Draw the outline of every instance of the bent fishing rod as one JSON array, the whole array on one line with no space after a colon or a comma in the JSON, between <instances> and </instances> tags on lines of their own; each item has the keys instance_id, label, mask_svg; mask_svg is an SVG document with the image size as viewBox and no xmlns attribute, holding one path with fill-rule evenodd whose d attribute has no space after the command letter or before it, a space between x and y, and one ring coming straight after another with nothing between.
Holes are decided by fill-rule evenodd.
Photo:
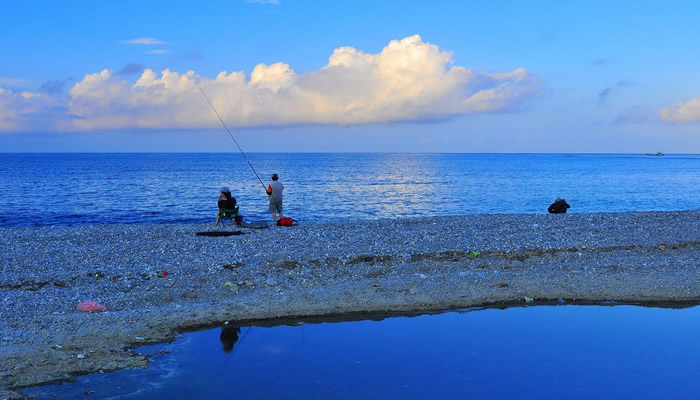
<instances>
[{"instance_id":1,"label":"bent fishing rod","mask_svg":"<svg viewBox=\"0 0 700 400\"><path fill-rule=\"evenodd\" d=\"M206 95L202 88L198 88L210 106L213 110L231 138L234 142L254 173L266 192L267 192L267 189L251 163L234 137L229 129L226 125L223 120Z\"/></svg>"}]
</instances>

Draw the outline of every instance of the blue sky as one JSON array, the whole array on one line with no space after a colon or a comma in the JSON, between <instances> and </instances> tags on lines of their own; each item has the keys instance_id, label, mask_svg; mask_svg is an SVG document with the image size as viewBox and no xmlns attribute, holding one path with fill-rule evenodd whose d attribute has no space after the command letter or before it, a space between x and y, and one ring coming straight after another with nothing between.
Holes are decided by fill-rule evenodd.
<instances>
[{"instance_id":1,"label":"blue sky","mask_svg":"<svg viewBox=\"0 0 700 400\"><path fill-rule=\"evenodd\" d=\"M231 1L177 2L20 1L3 3L0 30L0 151L230 151L234 145L198 90L203 88L246 151L567 152L638 152L700 153L700 3L690 1L540 2L414 1Z\"/></svg>"}]
</instances>

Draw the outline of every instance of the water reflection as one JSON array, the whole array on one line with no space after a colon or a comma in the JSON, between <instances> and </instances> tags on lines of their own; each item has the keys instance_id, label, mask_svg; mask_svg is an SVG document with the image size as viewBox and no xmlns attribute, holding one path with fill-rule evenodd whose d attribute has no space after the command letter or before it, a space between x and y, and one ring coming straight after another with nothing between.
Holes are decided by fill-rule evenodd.
<instances>
[{"instance_id":1,"label":"water reflection","mask_svg":"<svg viewBox=\"0 0 700 400\"><path fill-rule=\"evenodd\" d=\"M249 157L262 177L276 170L285 184L285 207L291 216L302 220L400 217L489 213L544 213L554 197L565 197L572 206L572 212L696 209L700 198L700 156L679 156L649 157L633 155L477 154L254 154ZM116 223L208 222L217 211L212 202L221 186L229 186L240 204L242 214L251 220L267 218L268 200L260 184L240 154L185 154L0 154L0 225ZM26 196L37 188L52 194L54 207L48 208ZM33 218L37 213L46 217L41 219Z\"/></svg>"},{"instance_id":2,"label":"water reflection","mask_svg":"<svg viewBox=\"0 0 700 400\"><path fill-rule=\"evenodd\" d=\"M697 398L696 378L700 373L700 341L700 306L682 309L645 308L632 306L581 306L562 305L495 309L336 323L313 323L245 328L231 326L188 334L173 343L143 347L137 351L149 354L168 353L155 359L147 370L131 370L79 378L77 383L30 389L29 394L43 398L81 398L86 391L93 392L91 398L109 399L116 398L147 399L160 398L255 398L320 399L349 398L453 399L474 398L556 398L579 399L602 398Z\"/></svg>"},{"instance_id":3,"label":"water reflection","mask_svg":"<svg viewBox=\"0 0 700 400\"><path fill-rule=\"evenodd\" d=\"M221 331L219 339L222 345L223 353L231 353L235 345L238 340L240 332L240 327L227 325L227 326L221 328Z\"/></svg>"}]
</instances>

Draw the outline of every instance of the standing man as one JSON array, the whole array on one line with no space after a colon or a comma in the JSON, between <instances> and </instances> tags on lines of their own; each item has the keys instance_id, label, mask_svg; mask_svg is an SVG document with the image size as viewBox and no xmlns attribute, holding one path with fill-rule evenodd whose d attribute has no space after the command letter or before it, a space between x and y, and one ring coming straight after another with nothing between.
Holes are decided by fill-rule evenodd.
<instances>
[{"instance_id":1,"label":"standing man","mask_svg":"<svg viewBox=\"0 0 700 400\"><path fill-rule=\"evenodd\" d=\"M270 201L269 210L272 216L273 221L277 223L277 218L276 213L279 213L279 217L282 218L283 216L282 199L282 192L285 186L277 180L279 179L278 174L274 173L271 177L272 181L269 185L267 189L267 193Z\"/></svg>"}]
</instances>

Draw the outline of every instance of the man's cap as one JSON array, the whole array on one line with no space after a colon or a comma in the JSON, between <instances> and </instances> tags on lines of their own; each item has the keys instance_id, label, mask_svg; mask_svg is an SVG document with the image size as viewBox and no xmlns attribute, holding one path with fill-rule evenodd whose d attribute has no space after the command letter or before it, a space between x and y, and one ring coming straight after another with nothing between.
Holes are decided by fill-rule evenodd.
<instances>
[{"instance_id":1,"label":"man's cap","mask_svg":"<svg viewBox=\"0 0 700 400\"><path fill-rule=\"evenodd\" d=\"M278 179L278 175L277 173L273 173L271 178L274 179Z\"/></svg>"},{"instance_id":2,"label":"man's cap","mask_svg":"<svg viewBox=\"0 0 700 400\"><path fill-rule=\"evenodd\" d=\"M228 187L222 187L221 190L221 192L228 193L230 193L230 191Z\"/></svg>"}]
</instances>

